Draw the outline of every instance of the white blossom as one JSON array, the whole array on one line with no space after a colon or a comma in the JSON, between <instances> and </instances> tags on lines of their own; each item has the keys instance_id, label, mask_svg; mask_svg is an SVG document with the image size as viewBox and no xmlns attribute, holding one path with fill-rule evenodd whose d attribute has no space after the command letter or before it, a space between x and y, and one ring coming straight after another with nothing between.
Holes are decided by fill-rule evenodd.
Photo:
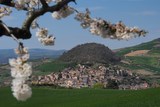
<instances>
[{"instance_id":1,"label":"white blossom","mask_svg":"<svg viewBox=\"0 0 160 107\"><path fill-rule=\"evenodd\" d=\"M15 7L19 10L24 8L26 3L29 3L30 1L31 0L26 1L28 0L16 0L15 3Z\"/></svg>"},{"instance_id":2,"label":"white blossom","mask_svg":"<svg viewBox=\"0 0 160 107\"><path fill-rule=\"evenodd\" d=\"M46 0L47 3L50 3L54 0Z\"/></svg>"},{"instance_id":3,"label":"white blossom","mask_svg":"<svg viewBox=\"0 0 160 107\"><path fill-rule=\"evenodd\" d=\"M28 10L33 10L33 8L35 8L38 4L39 1L37 0L16 0L15 3L15 7L19 10L23 9L24 8L28 8Z\"/></svg>"},{"instance_id":4,"label":"white blossom","mask_svg":"<svg viewBox=\"0 0 160 107\"><path fill-rule=\"evenodd\" d=\"M55 41L55 37L51 36L47 36L46 38L39 38L39 41L44 45L54 45Z\"/></svg>"},{"instance_id":5,"label":"white blossom","mask_svg":"<svg viewBox=\"0 0 160 107\"><path fill-rule=\"evenodd\" d=\"M23 64L22 66L18 66L11 68L11 76L15 78L29 78L27 77L31 76L32 72L32 67L27 63Z\"/></svg>"},{"instance_id":6,"label":"white blossom","mask_svg":"<svg viewBox=\"0 0 160 107\"><path fill-rule=\"evenodd\" d=\"M66 5L67 6L65 6L58 11L52 13L52 17L59 20L60 19L65 18L70 15L74 13L74 12L73 8L70 7Z\"/></svg>"},{"instance_id":7,"label":"white blossom","mask_svg":"<svg viewBox=\"0 0 160 107\"><path fill-rule=\"evenodd\" d=\"M21 54L28 54L28 48L25 47L21 49L21 50L17 48L14 50L16 54L20 55Z\"/></svg>"},{"instance_id":8,"label":"white blossom","mask_svg":"<svg viewBox=\"0 0 160 107\"><path fill-rule=\"evenodd\" d=\"M109 26L110 24L104 20L100 19L94 19L90 25L90 32L95 35L99 35L103 37L104 38L110 37L107 35L110 35L110 31Z\"/></svg>"},{"instance_id":9,"label":"white blossom","mask_svg":"<svg viewBox=\"0 0 160 107\"><path fill-rule=\"evenodd\" d=\"M58 20L61 19L61 14L60 16L59 12L53 12L52 15L52 17Z\"/></svg>"},{"instance_id":10,"label":"white blossom","mask_svg":"<svg viewBox=\"0 0 160 107\"><path fill-rule=\"evenodd\" d=\"M76 20L81 22L81 26L85 29L89 27L90 27L90 25L92 21L92 20L89 15L90 15L90 13L88 9L86 9L86 13L77 13L75 17Z\"/></svg>"},{"instance_id":11,"label":"white blossom","mask_svg":"<svg viewBox=\"0 0 160 107\"><path fill-rule=\"evenodd\" d=\"M16 3L20 5L25 5L26 1L25 3L25 0L16 0L17 2Z\"/></svg>"},{"instance_id":12,"label":"white blossom","mask_svg":"<svg viewBox=\"0 0 160 107\"><path fill-rule=\"evenodd\" d=\"M95 18L97 19L92 19L90 16L90 12L87 8L86 10L86 13L81 13L77 12L75 19L80 22L81 22L81 26L86 29L87 28L89 28L89 30L91 33L91 34L103 37L103 38L107 38L121 40L127 40L134 37L141 36L145 36L145 35L147 32L143 30L141 30L138 28L135 27L131 28L133 27L129 27L125 26L120 20L117 24L112 24L109 22L108 22L105 20L98 18L100 19Z\"/></svg>"},{"instance_id":13,"label":"white blossom","mask_svg":"<svg viewBox=\"0 0 160 107\"><path fill-rule=\"evenodd\" d=\"M17 66L17 62L16 59L9 59L9 62L10 66Z\"/></svg>"},{"instance_id":14,"label":"white blossom","mask_svg":"<svg viewBox=\"0 0 160 107\"><path fill-rule=\"evenodd\" d=\"M37 36L39 41L44 45L54 45L55 41L55 37L52 35L48 35L48 30L45 28L41 28L37 30L39 31L36 32L36 36Z\"/></svg>"},{"instance_id":15,"label":"white blossom","mask_svg":"<svg viewBox=\"0 0 160 107\"><path fill-rule=\"evenodd\" d=\"M15 8L18 10L20 10L24 8L26 6L22 5L21 5L17 3L15 3Z\"/></svg>"},{"instance_id":16,"label":"white blossom","mask_svg":"<svg viewBox=\"0 0 160 107\"><path fill-rule=\"evenodd\" d=\"M20 56L15 59L9 59L9 63L11 67L11 75L14 79L12 81L12 88L13 94L16 99L20 101L24 101L31 97L32 93L31 88L28 86L27 81L31 75L32 73L32 69L31 65L27 63L27 61L29 58L28 49L25 47L20 47L16 49L15 48L15 53L19 55Z\"/></svg>"},{"instance_id":17,"label":"white blossom","mask_svg":"<svg viewBox=\"0 0 160 107\"><path fill-rule=\"evenodd\" d=\"M23 62L21 58L18 57L17 59L9 59L9 63L11 67L15 67L21 65L22 65Z\"/></svg>"},{"instance_id":18,"label":"white blossom","mask_svg":"<svg viewBox=\"0 0 160 107\"><path fill-rule=\"evenodd\" d=\"M11 8L7 7L0 7L0 18L2 18L2 17L10 15L12 11Z\"/></svg>"},{"instance_id":19,"label":"white blossom","mask_svg":"<svg viewBox=\"0 0 160 107\"><path fill-rule=\"evenodd\" d=\"M32 29L36 29L35 28L39 27L39 26L36 19L32 22L31 27Z\"/></svg>"},{"instance_id":20,"label":"white blossom","mask_svg":"<svg viewBox=\"0 0 160 107\"><path fill-rule=\"evenodd\" d=\"M29 54L26 54L20 57L17 57L17 59L9 59L9 62L10 66L14 67L17 66L21 65L26 62L29 58Z\"/></svg>"},{"instance_id":21,"label":"white blossom","mask_svg":"<svg viewBox=\"0 0 160 107\"><path fill-rule=\"evenodd\" d=\"M51 0L54 1L56 3L58 3L64 0Z\"/></svg>"},{"instance_id":22,"label":"white blossom","mask_svg":"<svg viewBox=\"0 0 160 107\"><path fill-rule=\"evenodd\" d=\"M28 54L24 54L20 59L23 61L21 62L25 62L29 59L30 55Z\"/></svg>"},{"instance_id":23,"label":"white blossom","mask_svg":"<svg viewBox=\"0 0 160 107\"><path fill-rule=\"evenodd\" d=\"M38 5L39 0L30 0L30 2L29 6L33 8Z\"/></svg>"},{"instance_id":24,"label":"white blossom","mask_svg":"<svg viewBox=\"0 0 160 107\"><path fill-rule=\"evenodd\" d=\"M47 37L48 33L48 29L46 28L39 28L37 32L36 31L36 36L42 38L43 38Z\"/></svg>"},{"instance_id":25,"label":"white blossom","mask_svg":"<svg viewBox=\"0 0 160 107\"><path fill-rule=\"evenodd\" d=\"M30 98L32 94L32 90L31 89L28 85L29 84L24 83L27 81L23 78L17 78L19 79L14 79L12 82L12 88L13 94L16 99L20 101L25 101L29 98Z\"/></svg>"}]
</instances>

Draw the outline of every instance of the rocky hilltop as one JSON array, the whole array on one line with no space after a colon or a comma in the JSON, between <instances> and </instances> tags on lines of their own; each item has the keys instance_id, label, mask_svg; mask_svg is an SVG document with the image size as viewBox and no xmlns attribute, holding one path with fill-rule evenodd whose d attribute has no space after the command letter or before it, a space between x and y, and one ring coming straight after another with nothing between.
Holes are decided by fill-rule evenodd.
<instances>
[{"instance_id":1,"label":"rocky hilltop","mask_svg":"<svg viewBox=\"0 0 160 107\"><path fill-rule=\"evenodd\" d=\"M91 63L99 63L108 64L115 63L120 61L120 58L115 55L109 48L103 45L95 43L87 43L85 44L79 45L70 50L62 55L59 59L59 60L67 62L74 62L82 64Z\"/></svg>"}]
</instances>

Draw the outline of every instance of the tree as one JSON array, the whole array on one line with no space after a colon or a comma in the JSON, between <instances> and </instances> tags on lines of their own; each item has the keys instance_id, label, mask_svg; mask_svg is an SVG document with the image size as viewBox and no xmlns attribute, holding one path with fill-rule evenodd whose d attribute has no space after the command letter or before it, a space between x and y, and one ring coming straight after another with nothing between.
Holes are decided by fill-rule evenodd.
<instances>
[{"instance_id":1,"label":"tree","mask_svg":"<svg viewBox=\"0 0 160 107\"><path fill-rule=\"evenodd\" d=\"M76 13L75 15L75 19L81 23L82 28L87 29L94 35L97 35L103 37L103 38L118 39L118 40L127 39L140 36L144 36L147 32L138 28L134 27L128 27L121 21L115 24L113 24L103 19L99 18L93 18L90 16L90 12L87 8L85 13L82 13L75 9L69 6L69 2L74 2L76 5L76 0L0 0L0 37L3 36L7 36L11 37L18 42L19 46L15 51L16 53L19 57L16 59L10 59L9 62L11 66L11 74L14 79L12 83L12 87L13 95L19 100L20 100L24 101L30 97L32 93L31 89L27 83L28 80L30 75L32 74L32 70L31 65L26 62L29 58L29 53L27 48L23 46L23 43L18 39L30 39L32 35L30 31L31 27L33 29L37 28L38 30L36 34L36 37L37 35L39 41L44 45L54 45L55 37L52 36L54 35L49 35L48 32L47 28L41 28L37 22L37 19L41 16L45 15L49 11L52 15L52 17L58 20L65 18L70 15L74 13ZM1 18L11 14L12 12L11 8L14 8L20 11L26 11L27 13L22 26L20 27L15 27L7 26L3 20L1 20Z\"/></svg>"}]
</instances>

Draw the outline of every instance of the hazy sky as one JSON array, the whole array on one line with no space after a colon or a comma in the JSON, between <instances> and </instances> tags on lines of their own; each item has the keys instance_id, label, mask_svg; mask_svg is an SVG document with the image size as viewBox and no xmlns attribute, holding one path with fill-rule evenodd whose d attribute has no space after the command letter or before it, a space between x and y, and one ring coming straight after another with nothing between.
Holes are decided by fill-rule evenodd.
<instances>
[{"instance_id":1,"label":"hazy sky","mask_svg":"<svg viewBox=\"0 0 160 107\"><path fill-rule=\"evenodd\" d=\"M142 37L133 39L128 41L123 40L123 41L104 39L98 36L94 36L89 33L88 29L86 30L81 28L80 23L73 19L75 15L72 15L65 19L59 20L58 21L52 18L50 13L48 13L44 16L40 17L39 22L41 27L46 27L49 29L49 33L54 34L55 38L56 36L56 41L54 46L43 46L40 44L35 36L35 30L31 31L33 35L32 38L28 40L24 40L24 45L30 48L36 48L57 49L55 50L64 49L70 49L78 44L81 44L89 42L94 42L103 44L107 46L112 49L131 46L155 39L160 37L160 0L77 0L77 5L73 4L75 3L70 3L70 5L74 7L78 10L84 12L85 8L89 8L91 12L91 16L94 17L100 17L104 19L113 23L116 23L121 20L128 26L136 26L140 28L146 29L149 33L146 37ZM12 16L3 18L3 21L12 26L21 26L24 19L26 17L24 12L23 11L19 11L13 10ZM4 49L13 48L17 47L17 45L15 41L14 41L10 38L4 36L0 38L0 49Z\"/></svg>"}]
</instances>

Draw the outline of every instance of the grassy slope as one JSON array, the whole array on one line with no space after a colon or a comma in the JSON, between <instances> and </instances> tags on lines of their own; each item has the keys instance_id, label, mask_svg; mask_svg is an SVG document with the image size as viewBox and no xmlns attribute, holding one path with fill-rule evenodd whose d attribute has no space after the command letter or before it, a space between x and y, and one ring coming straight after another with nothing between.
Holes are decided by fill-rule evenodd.
<instances>
[{"instance_id":1,"label":"grassy slope","mask_svg":"<svg viewBox=\"0 0 160 107\"><path fill-rule=\"evenodd\" d=\"M131 64L129 65L123 65L124 67L129 68L133 70L141 69L145 69L145 70L153 72L160 73L160 66L158 64L158 59L155 57L150 57L146 56L148 57L144 56L136 56L132 57L128 57L124 59L131 62Z\"/></svg>"},{"instance_id":2,"label":"grassy slope","mask_svg":"<svg viewBox=\"0 0 160 107\"><path fill-rule=\"evenodd\" d=\"M136 46L125 48L121 50L118 53L117 51L117 55L122 56L124 56L126 54L132 52L130 51L143 50L150 50L148 54L146 55L148 56L137 56L127 57L123 59L132 63L129 64L131 65L122 65L125 67L133 70L142 69L153 72L160 72L160 66L158 64L158 60L160 57L160 49L158 48L153 47L156 45L159 45L160 43L160 39L157 39L146 43L142 43L142 44Z\"/></svg>"},{"instance_id":3,"label":"grassy slope","mask_svg":"<svg viewBox=\"0 0 160 107\"><path fill-rule=\"evenodd\" d=\"M157 51L157 49L153 49L154 46L158 44L157 40L154 40L146 43L143 43L139 45L131 47L125 48L121 50L118 52L117 51L117 55L122 56L126 54L132 52L130 51L143 50L154 50L149 53L153 53ZM158 50L158 52L159 52L159 51Z\"/></svg>"},{"instance_id":4,"label":"grassy slope","mask_svg":"<svg viewBox=\"0 0 160 107\"><path fill-rule=\"evenodd\" d=\"M160 93L160 88L154 89L143 90L135 91L129 91L109 90L98 90L84 89L80 90L76 89L70 90L65 89L61 90L57 90L44 88L34 88L33 90L33 94L32 98L25 102L20 102L16 101L11 94L11 93L10 89L6 88L1 88L0 91L0 107L160 107Z\"/></svg>"}]
</instances>

